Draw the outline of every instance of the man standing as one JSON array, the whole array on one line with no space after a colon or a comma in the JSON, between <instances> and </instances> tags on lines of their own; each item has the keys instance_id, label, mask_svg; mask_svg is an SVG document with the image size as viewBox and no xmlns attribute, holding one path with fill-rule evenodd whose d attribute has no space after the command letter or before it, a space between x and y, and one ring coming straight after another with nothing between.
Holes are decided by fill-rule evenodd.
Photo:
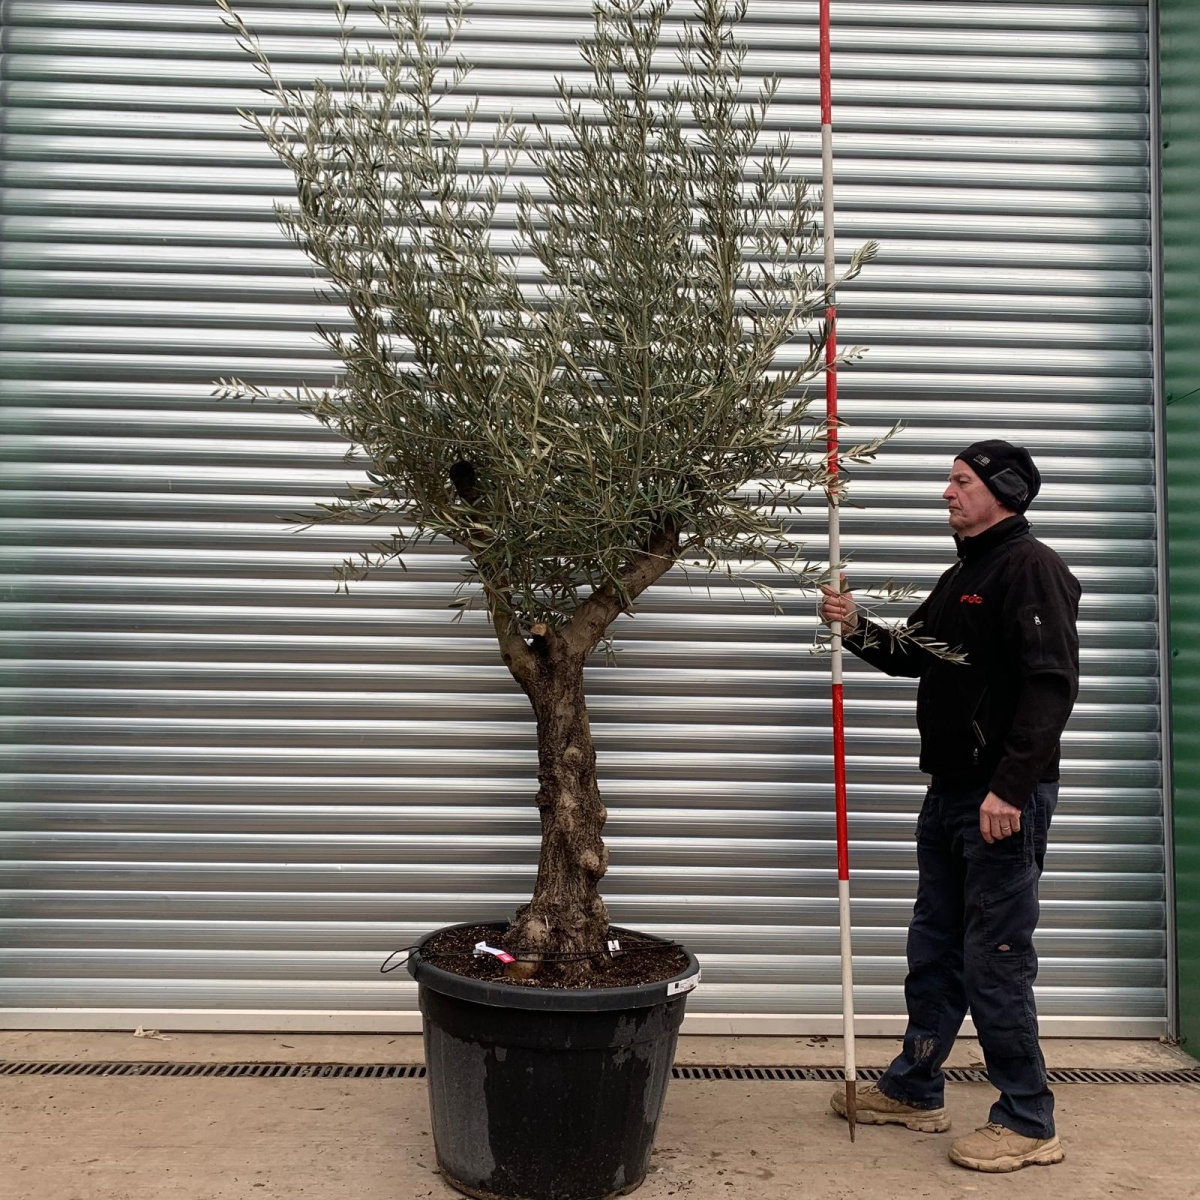
<instances>
[{"instance_id":1,"label":"man standing","mask_svg":"<svg viewBox=\"0 0 1200 1200\"><path fill-rule=\"evenodd\" d=\"M948 1129L942 1068L969 1008L992 1083L1001 1092L986 1125L954 1143L948 1154L959 1165L984 1171L1009 1171L1063 1160L1037 1027L1033 988L1038 963L1032 940L1039 914L1038 888L1051 818L1057 801L1060 737L1078 692L1078 584L1058 555L1034 538L1023 514L1038 492L1041 478L1027 450L996 439L972 444L954 459L944 495L959 557L912 615L903 638L861 616L851 594L824 588L820 614L826 622L841 621L846 646L864 661L890 674L918 677L917 720L921 742L920 766L932 779L917 823L918 891L908 938L905 992L908 1020L902 1051L877 1084L858 1088L858 1121L936 1132ZM962 652L962 662L924 647L928 640ZM844 1117L846 1101L839 1091L831 1104Z\"/></svg>"}]
</instances>

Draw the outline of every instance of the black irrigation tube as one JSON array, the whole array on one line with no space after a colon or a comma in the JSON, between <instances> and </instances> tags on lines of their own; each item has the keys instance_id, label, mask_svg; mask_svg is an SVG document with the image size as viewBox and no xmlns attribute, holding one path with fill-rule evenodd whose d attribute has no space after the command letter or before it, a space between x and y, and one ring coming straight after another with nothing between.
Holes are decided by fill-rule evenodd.
<instances>
[{"instance_id":1,"label":"black irrigation tube","mask_svg":"<svg viewBox=\"0 0 1200 1200\"><path fill-rule=\"evenodd\" d=\"M423 1079L427 1071L424 1065L273 1062L204 1063L136 1062L0 1062L0 1076L226 1078ZM712 1082L842 1082L843 1074L839 1067L733 1066L676 1065L672 1071L673 1079ZM1171 1069L1090 1069L1058 1068L1047 1071L1051 1084L1200 1084L1200 1066ZM950 1082L987 1082L983 1068L964 1068L947 1068L945 1073ZM865 1081L876 1081L883 1072L878 1068L859 1068L858 1077Z\"/></svg>"}]
</instances>

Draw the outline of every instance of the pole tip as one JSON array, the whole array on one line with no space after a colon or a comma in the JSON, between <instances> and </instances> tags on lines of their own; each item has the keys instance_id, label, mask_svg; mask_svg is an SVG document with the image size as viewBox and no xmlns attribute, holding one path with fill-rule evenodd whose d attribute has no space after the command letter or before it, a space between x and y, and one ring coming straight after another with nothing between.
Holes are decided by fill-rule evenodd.
<instances>
[{"instance_id":1,"label":"pole tip","mask_svg":"<svg viewBox=\"0 0 1200 1200\"><path fill-rule=\"evenodd\" d=\"M857 1097L855 1081L847 1080L845 1084L846 1112L851 1143L855 1142L856 1136Z\"/></svg>"}]
</instances>

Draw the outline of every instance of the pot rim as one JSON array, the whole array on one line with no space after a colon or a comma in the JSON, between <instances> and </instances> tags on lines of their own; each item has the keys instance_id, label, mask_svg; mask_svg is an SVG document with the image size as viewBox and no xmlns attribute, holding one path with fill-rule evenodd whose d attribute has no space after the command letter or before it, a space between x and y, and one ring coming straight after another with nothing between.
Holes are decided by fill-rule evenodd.
<instances>
[{"instance_id":1,"label":"pot rim","mask_svg":"<svg viewBox=\"0 0 1200 1200\"><path fill-rule=\"evenodd\" d=\"M688 960L687 966L675 976L650 983L606 988L580 989L534 987L474 979L441 968L421 958L421 950L430 939L445 930L483 926L503 930L509 923L474 921L439 927L423 937L408 956L406 967L418 984L443 995L496 1007L539 1011L580 1012L612 1011L648 1007L684 997L700 983L701 971L697 957L685 947L681 947ZM639 936L666 943L667 939L639 932Z\"/></svg>"}]
</instances>

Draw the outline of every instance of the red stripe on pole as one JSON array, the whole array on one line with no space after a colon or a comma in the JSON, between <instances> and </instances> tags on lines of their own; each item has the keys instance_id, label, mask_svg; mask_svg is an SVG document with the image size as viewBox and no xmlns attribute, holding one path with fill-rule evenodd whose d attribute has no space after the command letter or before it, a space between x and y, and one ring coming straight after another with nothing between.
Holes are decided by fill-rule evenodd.
<instances>
[{"instance_id":1,"label":"red stripe on pole","mask_svg":"<svg viewBox=\"0 0 1200 1200\"><path fill-rule=\"evenodd\" d=\"M830 46L830 0L820 0L819 14L820 64L820 89L821 119L823 124L832 125Z\"/></svg>"},{"instance_id":2,"label":"red stripe on pole","mask_svg":"<svg viewBox=\"0 0 1200 1200\"><path fill-rule=\"evenodd\" d=\"M834 757L834 774L836 809L836 832L838 867L838 879L849 880L848 831L846 793L846 780L844 742L843 684L832 684L833 734L836 751Z\"/></svg>"}]
</instances>

